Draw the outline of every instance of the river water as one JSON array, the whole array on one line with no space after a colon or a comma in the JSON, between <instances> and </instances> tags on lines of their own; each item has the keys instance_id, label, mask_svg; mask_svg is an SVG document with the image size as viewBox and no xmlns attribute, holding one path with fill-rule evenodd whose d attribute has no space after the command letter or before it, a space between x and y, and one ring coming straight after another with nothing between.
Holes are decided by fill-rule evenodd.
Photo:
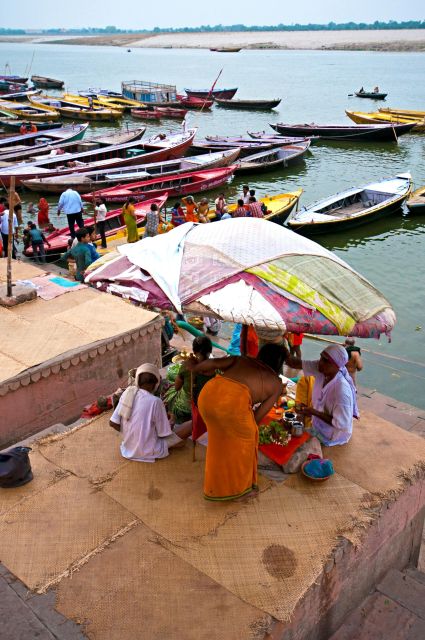
<instances>
[{"instance_id":1,"label":"river water","mask_svg":"<svg viewBox=\"0 0 425 640\"><path fill-rule=\"evenodd\" d=\"M135 79L176 84L178 89L210 87L222 67L223 71L217 87L239 87L236 98L282 98L281 106L273 113L240 112L214 108L210 113L190 114L189 124L199 126L199 134L242 134L249 130L271 132L269 122L292 122L349 123L344 110L372 111L380 103L348 96L361 86L367 89L377 85L389 95L384 105L425 110L425 56L421 53L344 52L328 51L243 51L236 54L211 52L206 50L134 49L129 54L125 48L60 45L8 44L0 43L0 70L8 62L13 74L38 74L60 78L66 82L66 89L72 91L98 87L120 90L121 81ZM425 321L424 317L425 217L408 215L406 210L385 219L354 230L318 237L317 241L338 254L382 291L394 307L398 320L390 344L384 336L380 341L358 341L363 351L365 367L358 380L361 384L425 409ZM300 187L304 189L302 205L352 186L361 185L406 171L411 171L416 188L425 184L425 135L402 136L398 144L338 143L315 145L303 163L282 171L249 177L250 186L260 195L279 193ZM166 128L178 128L175 122L149 125L145 137ZM230 200L240 191L243 180L238 178L227 187L226 194ZM304 351L309 357L317 355L321 346L305 341ZM95 133L103 133L108 128L97 125ZM23 200L32 199L27 192Z\"/></svg>"}]
</instances>

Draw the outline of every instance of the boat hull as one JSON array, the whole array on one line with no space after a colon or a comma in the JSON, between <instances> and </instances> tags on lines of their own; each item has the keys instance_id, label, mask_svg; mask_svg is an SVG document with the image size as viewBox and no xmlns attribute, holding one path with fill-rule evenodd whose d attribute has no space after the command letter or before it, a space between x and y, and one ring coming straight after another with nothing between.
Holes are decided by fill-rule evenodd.
<instances>
[{"instance_id":1,"label":"boat hull","mask_svg":"<svg viewBox=\"0 0 425 640\"><path fill-rule=\"evenodd\" d=\"M82 194L101 189L105 189L114 185L126 183L133 179L135 181L139 179L134 173L130 176L131 170L150 174L152 178L156 176L168 176L191 171L198 171L229 166L236 160L239 154L239 148L229 152L213 154L218 157L211 159L213 155L205 155L205 163L199 163L199 156L195 156L193 160L190 156L185 158L163 162L139 165L129 168L126 175L125 168L115 170L99 172L94 171L68 175L56 178L45 178L22 181L22 186L38 193L44 193L59 194L67 188L74 188Z\"/></svg>"},{"instance_id":2,"label":"boat hull","mask_svg":"<svg viewBox=\"0 0 425 640\"><path fill-rule=\"evenodd\" d=\"M271 100L257 100L259 101L251 100L231 100L215 98L215 103L220 107L229 109L250 110L270 110L276 107L281 103L281 99Z\"/></svg>"},{"instance_id":3,"label":"boat hull","mask_svg":"<svg viewBox=\"0 0 425 640\"><path fill-rule=\"evenodd\" d=\"M124 203L131 195L137 202L151 198L160 197L166 193L170 196L183 197L190 194L204 192L221 186L227 182L234 172L234 166L223 169L212 169L201 171L180 174L148 180L143 182L117 186L110 189L100 190L83 195L83 200L91 202L94 197L103 197L107 202L120 203Z\"/></svg>"},{"instance_id":4,"label":"boat hull","mask_svg":"<svg viewBox=\"0 0 425 640\"><path fill-rule=\"evenodd\" d=\"M32 122L27 120L17 119L12 119L8 120L4 119L0 119L0 124L3 128L9 130L19 132L21 127L24 122L32 124ZM35 123L37 127L38 131L48 130L55 129L62 127L62 123L58 122L50 121L45 122L39 122Z\"/></svg>"},{"instance_id":5,"label":"boat hull","mask_svg":"<svg viewBox=\"0 0 425 640\"><path fill-rule=\"evenodd\" d=\"M88 160L87 164L82 163L71 167L67 166L59 168L64 161L63 156L61 159L47 160L39 163L18 165L13 168L0 170L0 179L5 186L9 186L11 177L15 177L15 185L20 186L23 180L66 175L73 173L86 172L90 170L107 170L120 167L140 164L141 155L129 157L128 152L132 148L136 149L138 142L107 149L102 149L82 154L76 154L75 158L79 161ZM182 157L192 143L196 133L196 129L190 129L181 141L162 147L153 148L154 141L140 146L153 147L142 157L145 163L160 162Z\"/></svg>"},{"instance_id":6,"label":"boat hull","mask_svg":"<svg viewBox=\"0 0 425 640\"><path fill-rule=\"evenodd\" d=\"M212 91L208 90L197 90L189 89L185 88L184 90L187 96L199 98L204 99L208 98L209 99L214 98L225 99L229 100L233 98L236 93L238 89L237 88L223 89L216 89Z\"/></svg>"},{"instance_id":7,"label":"boat hull","mask_svg":"<svg viewBox=\"0 0 425 640\"><path fill-rule=\"evenodd\" d=\"M388 94L386 93L363 92L362 92L355 92L355 96L359 98L363 98L375 100L385 100Z\"/></svg>"},{"instance_id":8,"label":"boat hull","mask_svg":"<svg viewBox=\"0 0 425 640\"><path fill-rule=\"evenodd\" d=\"M284 124L269 125L275 130L282 135L307 136L319 136L322 140L351 141L393 142L397 140L398 135L406 133L412 129L413 123L399 126L395 126L390 123L385 126L385 123L379 123L376 122L364 127L348 126L333 127L321 126L286 125ZM384 126L377 127L378 123Z\"/></svg>"}]
</instances>

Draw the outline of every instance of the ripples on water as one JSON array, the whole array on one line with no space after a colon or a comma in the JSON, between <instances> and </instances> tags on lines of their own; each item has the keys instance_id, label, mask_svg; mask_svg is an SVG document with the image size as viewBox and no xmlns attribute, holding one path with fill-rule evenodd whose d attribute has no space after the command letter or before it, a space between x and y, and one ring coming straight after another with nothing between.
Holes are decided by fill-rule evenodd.
<instances>
[{"instance_id":1,"label":"ripples on water","mask_svg":"<svg viewBox=\"0 0 425 640\"><path fill-rule=\"evenodd\" d=\"M190 115L189 125L199 127L199 135L214 134L237 135L249 131L272 131L268 123L289 122L349 123L344 110L373 111L382 104L347 96L361 86L372 87L377 84L390 95L385 104L402 108L423 109L425 104L425 57L420 53L272 51L243 51L238 54L217 54L204 50L155 50L133 49L130 55L125 48L105 47L78 47L59 45L11 45L2 43L0 47L2 63L10 62L12 73L23 74L35 54L30 72L65 79L67 90L74 91L94 86L119 90L121 80L140 79L177 84L178 89L210 87L221 67L224 71L217 85L224 87L239 86L239 98L284 98L275 113L239 112L215 108L210 113ZM401 211L391 217L357 229L317 238L318 242L334 251L367 278L388 297L397 313L398 321L390 345L384 336L380 342L363 341L362 347L378 353L373 355L365 353L365 368L360 377L360 383L424 408L425 358L424 279L425 217L413 217ZM425 185L425 135L406 135L396 144L345 143L317 144L300 164L278 172L234 179L225 191L229 199L234 199L247 179L260 195L277 193L303 187L303 205L352 186L361 185L406 171L411 171L416 187ZM161 124L149 124L145 138L165 128L176 131L178 123L164 120ZM305 354L313 356L318 354L317 346L306 342ZM95 126L95 133L113 132L117 127ZM35 198L25 193L26 200ZM393 360L385 356L409 360Z\"/></svg>"}]
</instances>

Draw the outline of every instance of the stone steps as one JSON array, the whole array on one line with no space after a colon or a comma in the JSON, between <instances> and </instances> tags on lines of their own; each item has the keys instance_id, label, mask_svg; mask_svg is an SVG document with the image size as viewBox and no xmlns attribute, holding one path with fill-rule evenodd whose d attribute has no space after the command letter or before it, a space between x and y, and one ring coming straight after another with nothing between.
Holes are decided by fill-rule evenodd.
<instances>
[{"instance_id":1,"label":"stone steps","mask_svg":"<svg viewBox=\"0 0 425 640\"><path fill-rule=\"evenodd\" d=\"M410 568L402 572L391 569L377 586L375 591L364 600L346 619L340 628L333 634L329 640L425 640L425 573Z\"/></svg>"}]
</instances>

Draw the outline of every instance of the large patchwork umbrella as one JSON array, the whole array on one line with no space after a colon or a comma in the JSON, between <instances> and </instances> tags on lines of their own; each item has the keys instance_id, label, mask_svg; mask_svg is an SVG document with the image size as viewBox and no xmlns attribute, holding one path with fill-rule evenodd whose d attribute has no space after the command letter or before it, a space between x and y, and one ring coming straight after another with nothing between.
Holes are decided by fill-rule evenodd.
<instances>
[{"instance_id":1,"label":"large patchwork umbrella","mask_svg":"<svg viewBox=\"0 0 425 640\"><path fill-rule=\"evenodd\" d=\"M372 284L337 256L316 243L272 222L256 218L239 218L208 224L186 223L165 234L118 247L119 254L112 254L96 263L85 280L100 289L155 307L213 317L263 328L302 333L329 335L346 335L378 338L382 333L389 334L395 323L395 315L389 302Z\"/></svg>"}]
</instances>

